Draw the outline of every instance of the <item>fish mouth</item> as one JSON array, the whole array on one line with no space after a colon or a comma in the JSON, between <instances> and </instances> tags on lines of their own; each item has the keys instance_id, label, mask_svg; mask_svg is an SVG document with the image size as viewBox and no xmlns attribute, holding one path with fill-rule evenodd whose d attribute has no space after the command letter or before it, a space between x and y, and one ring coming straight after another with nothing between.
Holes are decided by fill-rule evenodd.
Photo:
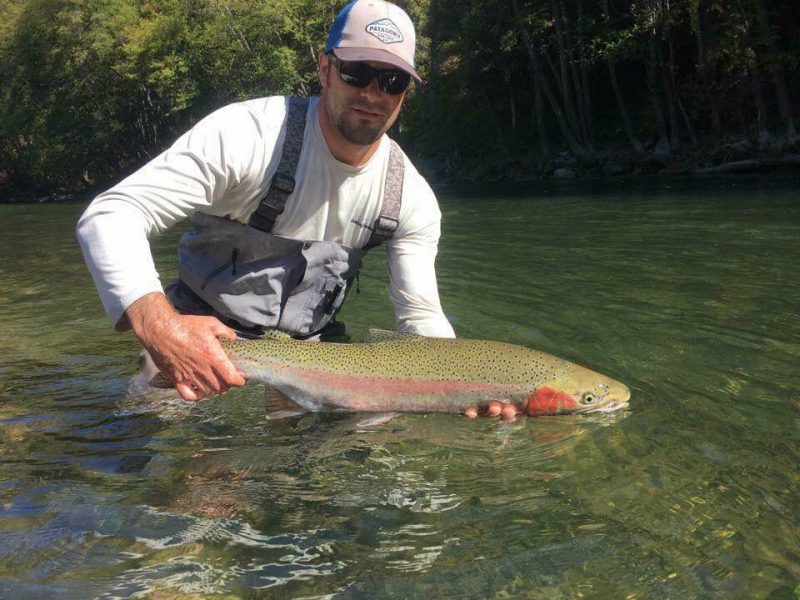
<instances>
[{"instance_id":1,"label":"fish mouth","mask_svg":"<svg viewBox=\"0 0 800 600\"><path fill-rule=\"evenodd\" d=\"M629 389L626 389L624 394L616 398L612 399L601 405L588 407L577 411L584 414L593 413L609 413L628 408L631 394Z\"/></svg>"},{"instance_id":2,"label":"fish mouth","mask_svg":"<svg viewBox=\"0 0 800 600\"><path fill-rule=\"evenodd\" d=\"M601 406L588 408L580 411L583 414L609 413L628 408L630 402L626 401L619 400L613 401Z\"/></svg>"}]
</instances>

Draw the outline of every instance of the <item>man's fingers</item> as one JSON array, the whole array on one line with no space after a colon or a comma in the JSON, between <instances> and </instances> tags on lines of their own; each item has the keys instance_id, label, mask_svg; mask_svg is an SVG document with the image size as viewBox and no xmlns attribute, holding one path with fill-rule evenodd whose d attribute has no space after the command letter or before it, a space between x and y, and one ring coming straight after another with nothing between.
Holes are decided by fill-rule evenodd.
<instances>
[{"instance_id":1,"label":"man's fingers","mask_svg":"<svg viewBox=\"0 0 800 600\"><path fill-rule=\"evenodd\" d=\"M226 357L226 361L221 366L218 371L218 376L222 383L225 389L224 391L231 387L237 387L245 385L246 379L232 363Z\"/></svg>"},{"instance_id":2,"label":"man's fingers","mask_svg":"<svg viewBox=\"0 0 800 600\"><path fill-rule=\"evenodd\" d=\"M174 386L178 392L183 399L189 401L197 401L201 399L201 396L198 395L192 387L184 383L178 383Z\"/></svg>"},{"instance_id":3,"label":"man's fingers","mask_svg":"<svg viewBox=\"0 0 800 600\"><path fill-rule=\"evenodd\" d=\"M203 370L197 370L179 377L182 381L174 386L183 398L190 401L196 401L207 397L226 393L231 387L244 385L246 380L225 356L221 365Z\"/></svg>"},{"instance_id":4,"label":"man's fingers","mask_svg":"<svg viewBox=\"0 0 800 600\"><path fill-rule=\"evenodd\" d=\"M246 383L246 379L242 375L235 367L227 356L223 354L219 361L211 365L209 369L200 373L199 374L208 395L222 394L228 391L232 387L237 387L242 386Z\"/></svg>"},{"instance_id":5,"label":"man's fingers","mask_svg":"<svg viewBox=\"0 0 800 600\"><path fill-rule=\"evenodd\" d=\"M215 366L215 375L218 381L211 387L218 393L224 393L231 387L245 386L246 380L223 351L220 359ZM229 339L233 340L238 338L236 332L215 318L209 318L210 323L209 330L215 337Z\"/></svg>"},{"instance_id":6,"label":"man's fingers","mask_svg":"<svg viewBox=\"0 0 800 600\"><path fill-rule=\"evenodd\" d=\"M489 417L496 417L500 416L504 421L511 422L515 421L520 413L516 406L512 403L508 403L497 400L492 400L486 407L484 414ZM476 407L469 407L463 411L463 415L468 418L473 419L477 417L480 410Z\"/></svg>"},{"instance_id":7,"label":"man's fingers","mask_svg":"<svg viewBox=\"0 0 800 600\"><path fill-rule=\"evenodd\" d=\"M495 417L500 415L502 411L502 404L498 401L491 401L488 406L486 410L486 415L491 417Z\"/></svg>"},{"instance_id":8,"label":"man's fingers","mask_svg":"<svg viewBox=\"0 0 800 600\"><path fill-rule=\"evenodd\" d=\"M517 416L517 411L516 407L512 404L505 404L501 410L501 418L505 421L511 422L516 420Z\"/></svg>"},{"instance_id":9,"label":"man's fingers","mask_svg":"<svg viewBox=\"0 0 800 600\"><path fill-rule=\"evenodd\" d=\"M234 339L238 338L236 332L231 328L225 325L220 321L214 317L208 317L209 325L209 332L219 338Z\"/></svg>"}]
</instances>

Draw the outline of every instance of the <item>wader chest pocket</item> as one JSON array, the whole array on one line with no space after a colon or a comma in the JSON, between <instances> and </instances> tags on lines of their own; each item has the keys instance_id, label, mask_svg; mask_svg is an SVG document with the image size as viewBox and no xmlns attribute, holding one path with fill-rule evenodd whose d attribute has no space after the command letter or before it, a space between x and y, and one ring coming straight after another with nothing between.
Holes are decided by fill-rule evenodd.
<instances>
[{"instance_id":1,"label":"wader chest pocket","mask_svg":"<svg viewBox=\"0 0 800 600\"><path fill-rule=\"evenodd\" d=\"M195 231L184 235L179 246L180 280L216 313L245 327L277 328L303 335L311 334L325 327L340 309L347 295L350 282L359 270L364 251L347 247L334 242L291 239L264 232L248 226L210 215L196 214L194 218Z\"/></svg>"}]
</instances>

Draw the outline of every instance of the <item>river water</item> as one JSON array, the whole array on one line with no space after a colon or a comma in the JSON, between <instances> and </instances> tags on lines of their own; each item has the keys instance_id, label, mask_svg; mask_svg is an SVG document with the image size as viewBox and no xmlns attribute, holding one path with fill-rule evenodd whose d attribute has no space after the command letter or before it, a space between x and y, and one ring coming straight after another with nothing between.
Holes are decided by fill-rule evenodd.
<instances>
[{"instance_id":1,"label":"river water","mask_svg":"<svg viewBox=\"0 0 800 600\"><path fill-rule=\"evenodd\" d=\"M0 596L5 598L226 597L305 598L800 598L800 187L795 177L776 180L633 181L610 189L597 182L578 188L496 190L442 194L444 229L438 264L443 305L459 336L501 340L531 346L575 360L627 383L633 389L630 411L615 415L527 418L512 424L450 415L403 415L382 426L364 427L358 414L315 414L269 421L269 396L257 384L192 406L166 395L146 400L126 397L127 379L135 367L136 341L109 328L74 240L74 225L83 205L0 205ZM382 251L368 258L358 294L352 294L342 316L356 339L370 327L392 327ZM153 242L164 281L175 273L175 231Z\"/></svg>"}]
</instances>

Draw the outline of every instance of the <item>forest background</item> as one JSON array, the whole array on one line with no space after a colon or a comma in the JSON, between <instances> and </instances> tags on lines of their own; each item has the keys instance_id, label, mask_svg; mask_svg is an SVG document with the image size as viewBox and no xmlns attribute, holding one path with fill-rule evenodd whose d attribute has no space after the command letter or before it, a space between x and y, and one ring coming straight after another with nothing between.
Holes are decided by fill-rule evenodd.
<instances>
[{"instance_id":1,"label":"forest background","mask_svg":"<svg viewBox=\"0 0 800 600\"><path fill-rule=\"evenodd\" d=\"M419 168L435 182L521 180L536 178L664 172L701 172L798 162L797 100L800 95L800 1L786 0L400 0L418 26L417 64L426 84L410 89L402 116L392 133ZM319 93L315 64L333 18L345 2L313 0L0 0L0 189L38 193L68 192L105 185L148 161L205 114L230 102L266 95Z\"/></svg>"}]
</instances>

